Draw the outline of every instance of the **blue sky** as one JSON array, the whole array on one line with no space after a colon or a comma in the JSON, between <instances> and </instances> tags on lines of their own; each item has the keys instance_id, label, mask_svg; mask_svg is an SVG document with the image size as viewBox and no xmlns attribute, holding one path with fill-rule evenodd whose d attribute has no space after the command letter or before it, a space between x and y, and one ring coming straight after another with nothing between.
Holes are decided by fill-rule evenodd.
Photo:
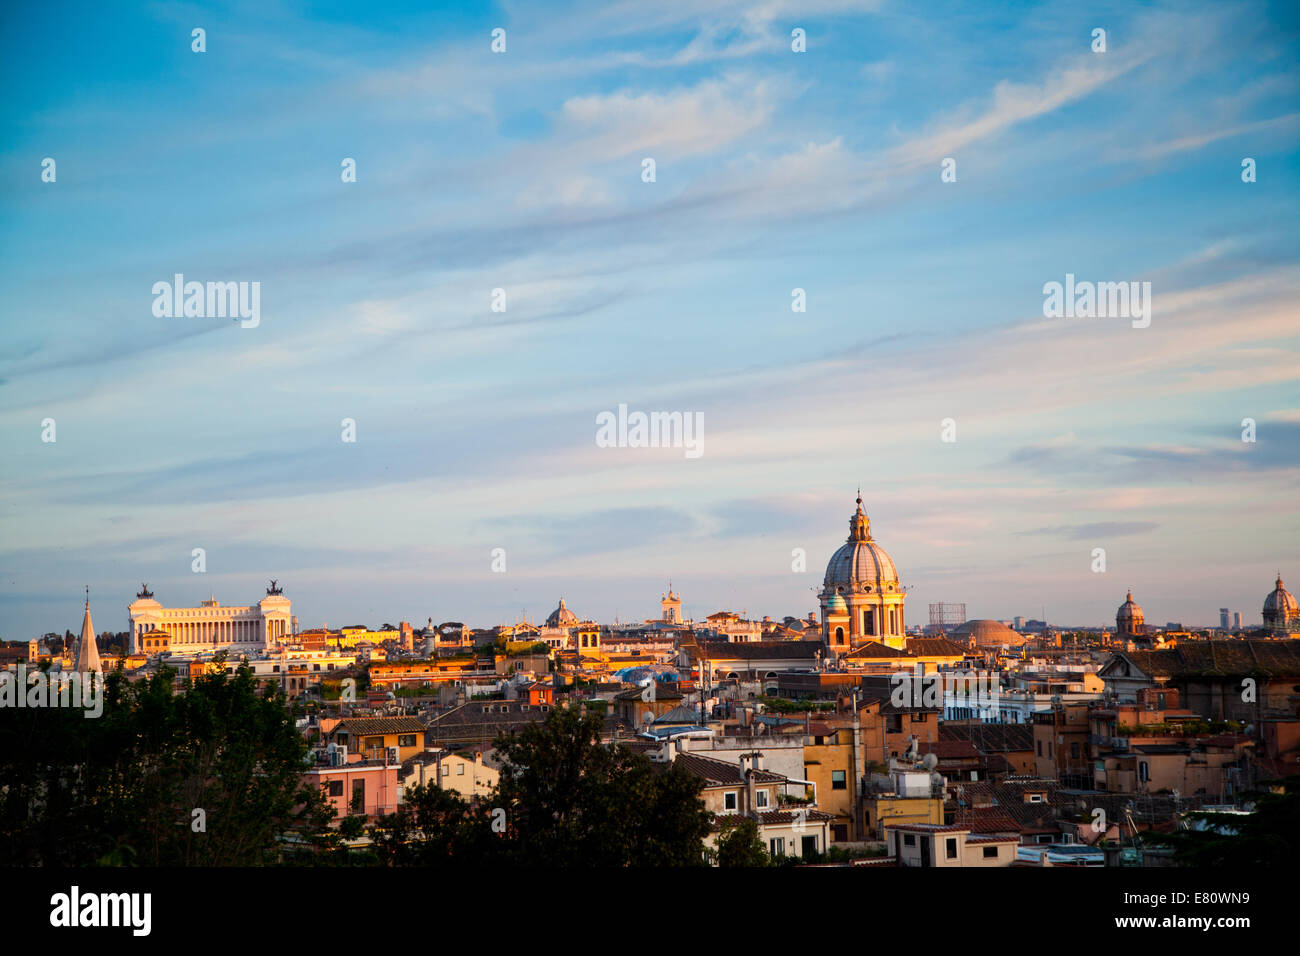
<instances>
[{"instance_id":1,"label":"blue sky","mask_svg":"<svg viewBox=\"0 0 1300 956\"><path fill-rule=\"evenodd\" d=\"M276 576L305 626L457 619L479 626L547 614L562 594L580 615L649 618L670 576L689 613L807 614L861 483L874 534L899 565L914 623L930 601L965 601L972 617L1038 616L1063 623L1103 623L1132 588L1151 621L1214 622L1227 605L1255 624L1276 568L1300 587L1299 20L1289 4L1012 4L1002 8L815 0L808 3L382 4L29 5L4 11L0 171L0 439L0 638L76 627L87 582L99 629L125 629L127 604L145 579L165 604L251 603ZM152 284L179 272L192 280L261 282L261 325L152 315ZM1043 285L1069 273L1091 281L1151 281L1153 320L1043 318ZM596 447L596 415L619 407L702 413L705 451ZM340 182L343 158L357 160L357 183ZM507 289L507 312L490 310L491 289ZM357 420L357 442L341 442L341 419ZM791 312L791 289L806 289L807 312ZM491 572L491 549L506 549L507 572ZM506 29L506 53L490 52L493 28ZM1257 442L1240 441L1244 417L1257 420ZM792 549L806 550L808 572L791 572ZM192 28L205 28L207 52L191 52ZM57 182L41 182L43 158L57 160ZM1242 158L1256 160L1257 182L1241 182ZM957 442L939 441L946 417L957 420ZM790 51L793 28L806 30L807 52ZM1093 28L1107 30L1107 52L1091 51ZM1107 572L1091 572L1095 547L1107 549ZM41 442L43 419L56 420L57 442ZM958 179L942 183L939 164L951 156ZM656 182L641 181L643 158L656 159ZM190 571L199 546L208 571Z\"/></svg>"}]
</instances>

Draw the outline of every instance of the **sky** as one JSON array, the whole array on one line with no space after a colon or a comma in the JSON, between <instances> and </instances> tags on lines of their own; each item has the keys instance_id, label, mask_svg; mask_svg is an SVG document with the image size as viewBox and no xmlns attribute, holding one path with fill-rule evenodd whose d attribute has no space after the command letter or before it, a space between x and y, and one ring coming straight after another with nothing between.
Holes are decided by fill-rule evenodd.
<instances>
[{"instance_id":1,"label":"sky","mask_svg":"<svg viewBox=\"0 0 1300 956\"><path fill-rule=\"evenodd\" d=\"M547 616L562 596L576 613L604 621L654 618L669 579L689 614L807 615L861 488L873 535L898 565L911 623L925 622L928 602L965 602L969 616L1095 626L1112 620L1129 587L1151 623L1216 624L1225 605L1255 625L1276 573L1300 588L1300 17L1291 3L917 5L903 1L295 4L263 1L225 4L24 4L0 13L0 442L0 639L78 628L87 584L98 630L122 630L141 581L167 606L255 603L276 577L304 627L458 620L477 627ZM259 282L260 323L155 314L153 286L179 273L191 281ZM1045 317L1045 283L1150 282L1152 319ZM700 416L703 449L599 446L596 417L619 408Z\"/></svg>"}]
</instances>

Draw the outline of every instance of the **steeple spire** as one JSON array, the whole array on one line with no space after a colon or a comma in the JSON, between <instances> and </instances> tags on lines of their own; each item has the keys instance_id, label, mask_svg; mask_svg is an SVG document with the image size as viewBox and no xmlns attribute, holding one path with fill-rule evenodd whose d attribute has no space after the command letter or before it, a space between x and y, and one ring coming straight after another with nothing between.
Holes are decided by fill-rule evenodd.
<instances>
[{"instance_id":1,"label":"steeple spire","mask_svg":"<svg viewBox=\"0 0 1300 956\"><path fill-rule=\"evenodd\" d=\"M78 646L75 669L79 673L87 673L91 671L102 671L89 605L88 592L88 586L86 586L86 598L85 609Z\"/></svg>"}]
</instances>

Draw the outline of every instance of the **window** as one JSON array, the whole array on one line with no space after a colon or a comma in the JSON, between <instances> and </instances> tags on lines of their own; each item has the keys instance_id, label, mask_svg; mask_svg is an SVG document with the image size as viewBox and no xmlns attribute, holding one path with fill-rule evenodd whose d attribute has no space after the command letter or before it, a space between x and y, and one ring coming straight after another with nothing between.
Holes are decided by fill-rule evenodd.
<instances>
[{"instance_id":1,"label":"window","mask_svg":"<svg viewBox=\"0 0 1300 956\"><path fill-rule=\"evenodd\" d=\"M1036 741L1037 757L1043 757L1042 743L1041 739Z\"/></svg>"},{"instance_id":2,"label":"window","mask_svg":"<svg viewBox=\"0 0 1300 956\"><path fill-rule=\"evenodd\" d=\"M465 769L465 765L462 763L457 765L457 775L464 775Z\"/></svg>"},{"instance_id":3,"label":"window","mask_svg":"<svg viewBox=\"0 0 1300 956\"><path fill-rule=\"evenodd\" d=\"M767 808L769 805L769 792L766 790L757 790L755 794L756 807L760 809Z\"/></svg>"},{"instance_id":4,"label":"window","mask_svg":"<svg viewBox=\"0 0 1300 956\"><path fill-rule=\"evenodd\" d=\"M1079 759L1079 744L1076 742L1072 742L1070 746L1070 755L1072 759Z\"/></svg>"},{"instance_id":5,"label":"window","mask_svg":"<svg viewBox=\"0 0 1300 956\"><path fill-rule=\"evenodd\" d=\"M1044 799L1043 793L1031 793L1027 795L1027 801L1033 803L1042 803Z\"/></svg>"},{"instance_id":6,"label":"window","mask_svg":"<svg viewBox=\"0 0 1300 956\"><path fill-rule=\"evenodd\" d=\"M905 833L903 836L903 845L911 847L916 845L915 834Z\"/></svg>"},{"instance_id":7,"label":"window","mask_svg":"<svg viewBox=\"0 0 1300 956\"><path fill-rule=\"evenodd\" d=\"M958 855L958 841L954 836L946 839L945 853L946 859L956 859Z\"/></svg>"},{"instance_id":8,"label":"window","mask_svg":"<svg viewBox=\"0 0 1300 956\"><path fill-rule=\"evenodd\" d=\"M769 842L771 856L777 856L784 855L785 851L784 844L784 838L772 838Z\"/></svg>"},{"instance_id":9,"label":"window","mask_svg":"<svg viewBox=\"0 0 1300 956\"><path fill-rule=\"evenodd\" d=\"M332 780L328 782L328 795L331 797L343 797L344 785L342 780Z\"/></svg>"},{"instance_id":10,"label":"window","mask_svg":"<svg viewBox=\"0 0 1300 956\"><path fill-rule=\"evenodd\" d=\"M1147 761L1141 761L1139 764L1139 779L1143 782L1149 782L1149 767Z\"/></svg>"},{"instance_id":11,"label":"window","mask_svg":"<svg viewBox=\"0 0 1300 956\"><path fill-rule=\"evenodd\" d=\"M406 735L398 735L398 747L412 747L416 746L416 734L410 734Z\"/></svg>"},{"instance_id":12,"label":"window","mask_svg":"<svg viewBox=\"0 0 1300 956\"><path fill-rule=\"evenodd\" d=\"M836 842L846 842L848 839L848 826L843 824L837 824L831 826L832 834L832 839Z\"/></svg>"},{"instance_id":13,"label":"window","mask_svg":"<svg viewBox=\"0 0 1300 956\"><path fill-rule=\"evenodd\" d=\"M352 812L357 813L364 812L365 804L365 779L354 779L352 789Z\"/></svg>"},{"instance_id":14,"label":"window","mask_svg":"<svg viewBox=\"0 0 1300 956\"><path fill-rule=\"evenodd\" d=\"M983 858L988 859L997 859L999 851L997 846L987 846L983 848Z\"/></svg>"},{"instance_id":15,"label":"window","mask_svg":"<svg viewBox=\"0 0 1300 956\"><path fill-rule=\"evenodd\" d=\"M846 777L846 771L840 770L834 770L832 773L832 790L843 790L847 788Z\"/></svg>"},{"instance_id":16,"label":"window","mask_svg":"<svg viewBox=\"0 0 1300 956\"><path fill-rule=\"evenodd\" d=\"M738 793L735 791L729 791L724 793L724 810L735 812L738 807Z\"/></svg>"}]
</instances>

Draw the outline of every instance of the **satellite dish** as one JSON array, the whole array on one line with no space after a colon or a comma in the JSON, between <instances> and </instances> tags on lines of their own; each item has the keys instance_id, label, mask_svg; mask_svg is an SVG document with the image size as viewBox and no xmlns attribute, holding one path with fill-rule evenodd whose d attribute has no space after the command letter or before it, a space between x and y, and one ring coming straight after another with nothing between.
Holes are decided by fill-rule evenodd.
<instances>
[{"instance_id":1,"label":"satellite dish","mask_svg":"<svg viewBox=\"0 0 1300 956\"><path fill-rule=\"evenodd\" d=\"M933 771L939 762L937 756L933 753L927 753L922 760L922 764L926 770Z\"/></svg>"}]
</instances>

